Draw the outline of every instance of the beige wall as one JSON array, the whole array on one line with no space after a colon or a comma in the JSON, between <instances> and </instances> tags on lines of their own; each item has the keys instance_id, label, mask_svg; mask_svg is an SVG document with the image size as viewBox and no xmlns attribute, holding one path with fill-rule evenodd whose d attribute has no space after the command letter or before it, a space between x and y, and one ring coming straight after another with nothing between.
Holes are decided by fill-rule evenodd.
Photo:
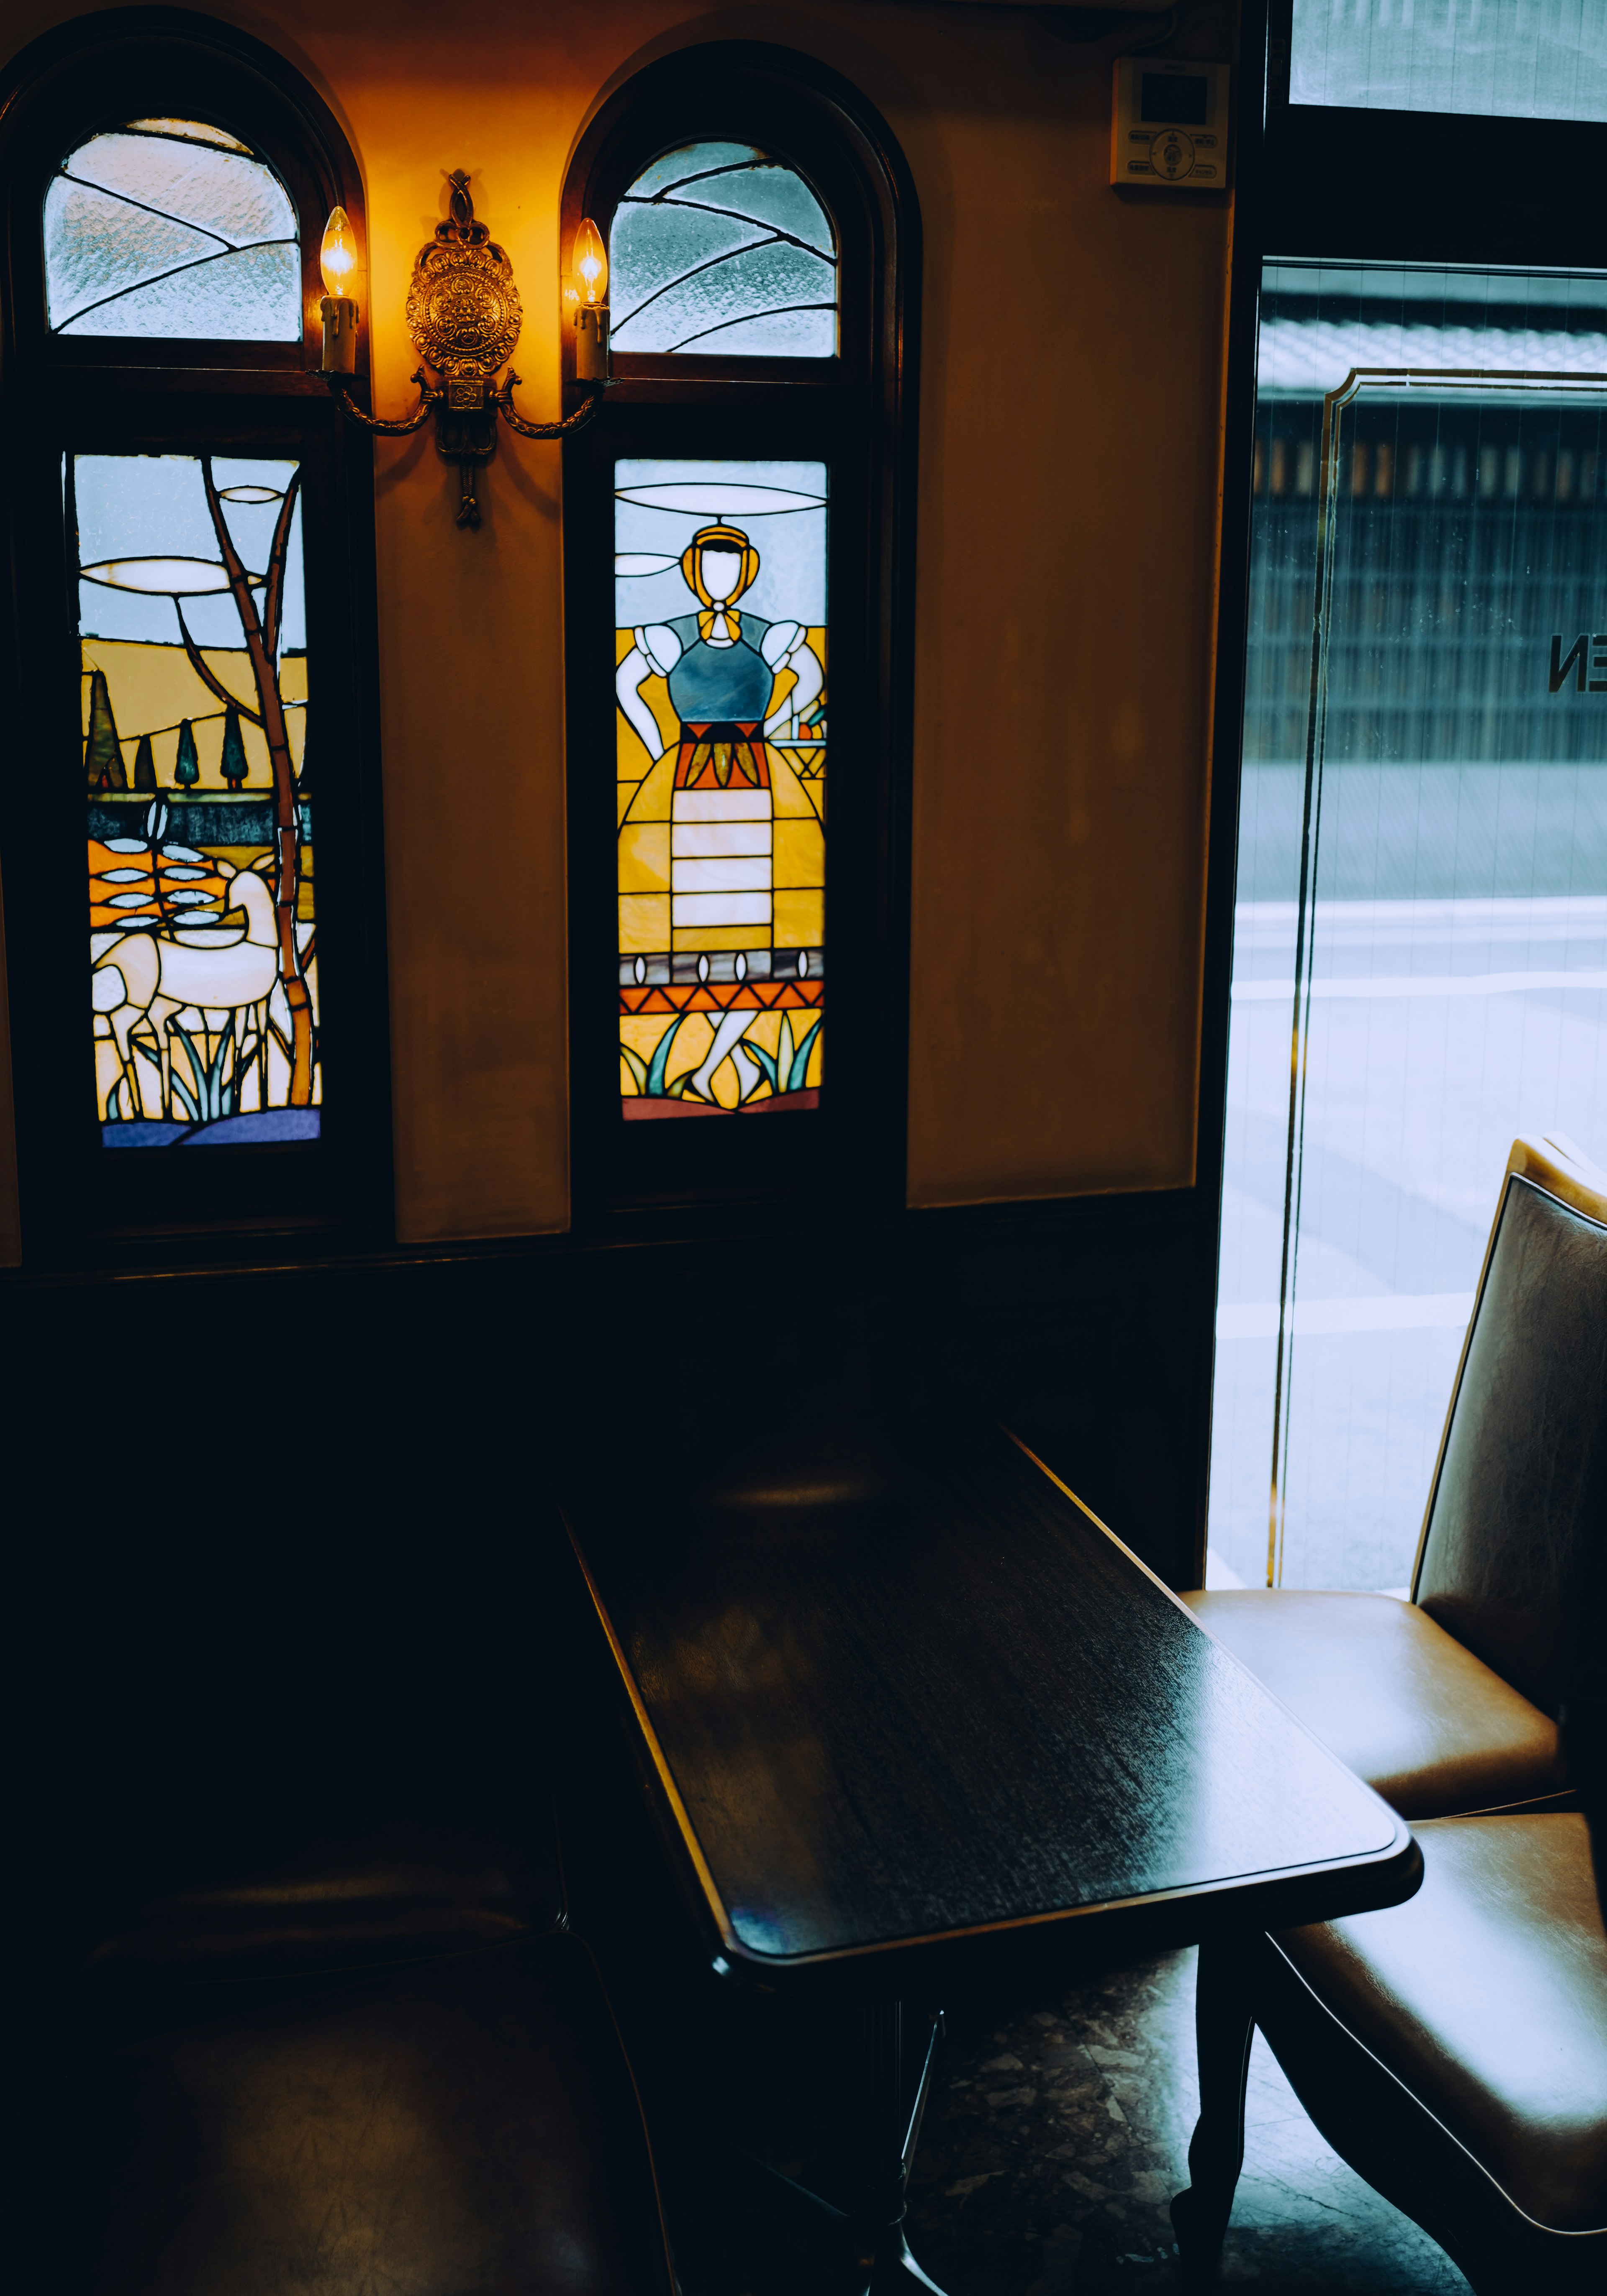
<instances>
[{"instance_id":1,"label":"beige wall","mask_svg":"<svg viewBox=\"0 0 1607 2296\"><path fill-rule=\"evenodd\" d=\"M653 55L706 37L764 37L822 58L858 83L901 137L920 194L926 236L918 599L910 1201L933 1204L1187 1185L1194 1161L1223 311L1231 219L1225 201L1115 193L1107 186L1110 44L1072 45L1028 10L847 0L700 10L683 0L278 0L270 7L210 10L278 47L309 74L344 123L367 178L375 403L400 412L415 358L401 318L411 259L441 213L441 170L469 166L478 206L512 254L527 314L518 359L527 411L556 412L557 201L568 154L598 99ZM560 450L504 437L478 536L454 529L451 473L424 438L379 444L376 499L398 1218L407 1241L555 1231L568 1218ZM1233 0L1185 0L1180 53L1231 54ZM17 47L78 9L12 2L4 38ZM0 1257L5 1252L9 1133L0 1103ZM474 778L473 809L436 801L455 773Z\"/></svg>"}]
</instances>

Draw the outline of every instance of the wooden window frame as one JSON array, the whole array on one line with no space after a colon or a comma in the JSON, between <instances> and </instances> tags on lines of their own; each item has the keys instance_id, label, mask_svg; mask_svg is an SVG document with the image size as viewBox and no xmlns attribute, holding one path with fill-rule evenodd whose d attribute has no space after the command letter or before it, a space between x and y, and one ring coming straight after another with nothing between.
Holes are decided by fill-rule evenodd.
<instances>
[{"instance_id":1,"label":"wooden window frame","mask_svg":"<svg viewBox=\"0 0 1607 2296\"><path fill-rule=\"evenodd\" d=\"M5 463L7 643L0 658L0 709L11 734L0 768L0 820L26 1265L96 1264L260 1254L267 1237L295 1252L386 1240L390 1234L390 1135L371 444L337 409L320 375L318 250L328 209L343 204L363 237L364 193L354 155L327 107L286 61L244 34L185 12L137 9L79 19L29 45L0 78L0 451ZM314 784L322 1046L327 1086L320 1140L300 1147L235 1147L200 1157L103 1148L89 1092L83 868L77 607L62 503L62 457L68 452L194 453L300 459L310 655L321 754L342 761ZM270 162L291 195L301 236L303 332L295 344L52 336L45 319L42 221L44 194L59 160L96 131L140 116L196 117L226 127Z\"/></svg>"},{"instance_id":2,"label":"wooden window frame","mask_svg":"<svg viewBox=\"0 0 1607 2296\"><path fill-rule=\"evenodd\" d=\"M565 184L561 242L566 258L581 217L590 215L606 237L619 198L655 156L703 139L748 141L796 168L820 196L838 234L840 350L834 359L621 354L599 419L564 446L569 752L572 1182L578 1226L705 1208L902 1204L905 1172L909 813L919 216L910 173L886 127L853 86L812 60L763 43L715 42L685 49L645 69L599 110L580 143ZM614 775L598 763L614 756L613 463L617 456L680 455L825 461L829 470L828 604L832 753L827 877L827 1071L820 1109L776 1117L631 1124L619 1115ZM577 405L573 341L565 342L565 406Z\"/></svg>"}]
</instances>

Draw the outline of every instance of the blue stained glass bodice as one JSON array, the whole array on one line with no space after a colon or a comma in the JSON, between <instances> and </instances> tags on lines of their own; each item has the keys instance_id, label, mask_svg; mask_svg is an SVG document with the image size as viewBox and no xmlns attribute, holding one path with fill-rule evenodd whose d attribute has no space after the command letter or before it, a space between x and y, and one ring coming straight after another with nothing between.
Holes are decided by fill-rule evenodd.
<instances>
[{"instance_id":1,"label":"blue stained glass bodice","mask_svg":"<svg viewBox=\"0 0 1607 2296\"><path fill-rule=\"evenodd\" d=\"M752 723L764 718L775 679L759 650L770 623L746 613L740 613L740 640L734 645L716 648L699 637L697 614L679 617L667 625L680 641L683 651L668 680L670 696L682 724L721 722Z\"/></svg>"}]
</instances>

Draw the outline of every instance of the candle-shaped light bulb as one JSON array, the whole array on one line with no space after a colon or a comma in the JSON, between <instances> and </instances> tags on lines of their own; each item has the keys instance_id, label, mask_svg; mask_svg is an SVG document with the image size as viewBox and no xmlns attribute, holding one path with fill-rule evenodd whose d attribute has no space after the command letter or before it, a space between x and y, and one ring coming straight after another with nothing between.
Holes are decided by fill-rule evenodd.
<instances>
[{"instance_id":1,"label":"candle-shaped light bulb","mask_svg":"<svg viewBox=\"0 0 1607 2296\"><path fill-rule=\"evenodd\" d=\"M581 301L586 308L595 309L606 304L608 278L608 262L603 241L594 222L586 217L581 222L575 235L573 266Z\"/></svg>"},{"instance_id":2,"label":"candle-shaped light bulb","mask_svg":"<svg viewBox=\"0 0 1607 2296\"><path fill-rule=\"evenodd\" d=\"M325 289L321 308L323 324L322 370L326 373L355 373L358 308L354 295L358 261L357 240L345 209L337 205L330 215L320 247L320 265Z\"/></svg>"},{"instance_id":3,"label":"candle-shaped light bulb","mask_svg":"<svg viewBox=\"0 0 1607 2296\"><path fill-rule=\"evenodd\" d=\"M326 294L332 299L350 298L358 261L356 238L349 217L342 207L337 205L330 214L320 248L320 266Z\"/></svg>"}]
</instances>

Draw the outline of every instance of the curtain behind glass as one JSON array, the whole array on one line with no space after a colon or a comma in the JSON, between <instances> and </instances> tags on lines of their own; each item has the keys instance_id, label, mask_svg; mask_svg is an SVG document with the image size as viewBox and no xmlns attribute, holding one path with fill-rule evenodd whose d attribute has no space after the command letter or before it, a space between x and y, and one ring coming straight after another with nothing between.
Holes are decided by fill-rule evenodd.
<instances>
[{"instance_id":1,"label":"curtain behind glass","mask_svg":"<svg viewBox=\"0 0 1607 2296\"><path fill-rule=\"evenodd\" d=\"M1294 103L1489 116L1586 120L1607 120L1607 12L1599 0L1294 0L1290 62L1290 99Z\"/></svg>"}]
</instances>

